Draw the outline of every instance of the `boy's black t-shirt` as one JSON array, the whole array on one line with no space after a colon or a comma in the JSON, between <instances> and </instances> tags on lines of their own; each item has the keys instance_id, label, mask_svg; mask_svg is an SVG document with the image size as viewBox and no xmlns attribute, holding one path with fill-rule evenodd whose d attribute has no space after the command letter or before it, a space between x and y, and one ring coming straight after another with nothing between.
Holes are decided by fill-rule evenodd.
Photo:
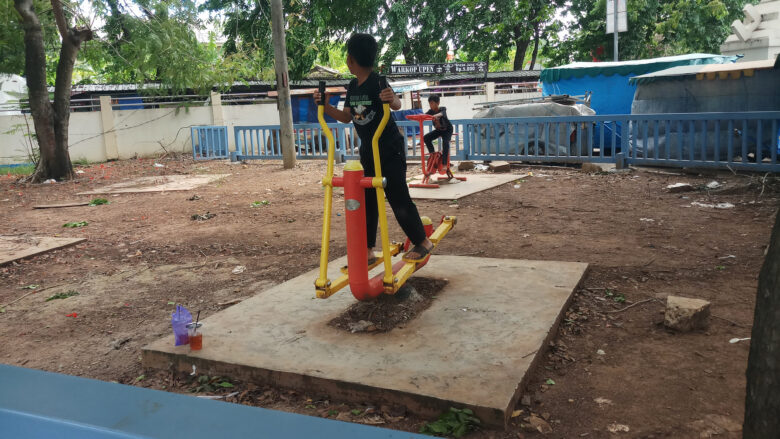
<instances>
[{"instance_id":1,"label":"boy's black t-shirt","mask_svg":"<svg viewBox=\"0 0 780 439\"><path fill-rule=\"evenodd\" d=\"M440 106L436 112L430 109L425 113L429 115L434 115L440 113L444 113L440 119L441 126L442 128L436 131L447 132L453 131L453 125L449 120L447 116L446 107Z\"/></svg>"},{"instance_id":2,"label":"boy's black t-shirt","mask_svg":"<svg viewBox=\"0 0 780 439\"><path fill-rule=\"evenodd\" d=\"M355 128L361 141L361 149L367 151L371 150L373 136L383 115L383 104L379 97L380 91L379 76L374 71L360 86L355 78L349 84L345 102L345 106L349 106ZM396 152L403 151L404 139L395 122L391 116L379 140L380 153L384 155Z\"/></svg>"}]
</instances>

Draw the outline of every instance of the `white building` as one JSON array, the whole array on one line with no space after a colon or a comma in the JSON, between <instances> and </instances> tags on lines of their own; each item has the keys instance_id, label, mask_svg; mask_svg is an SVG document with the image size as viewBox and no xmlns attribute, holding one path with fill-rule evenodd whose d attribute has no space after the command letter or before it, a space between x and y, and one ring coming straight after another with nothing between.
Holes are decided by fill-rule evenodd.
<instances>
[{"instance_id":1,"label":"white building","mask_svg":"<svg viewBox=\"0 0 780 439\"><path fill-rule=\"evenodd\" d=\"M758 5L748 4L743 9L745 16L743 21L735 20L732 24L732 33L721 46L721 54L726 55L745 55L740 61L757 61L770 59L775 60L780 52L780 0L763 0Z\"/></svg>"}]
</instances>

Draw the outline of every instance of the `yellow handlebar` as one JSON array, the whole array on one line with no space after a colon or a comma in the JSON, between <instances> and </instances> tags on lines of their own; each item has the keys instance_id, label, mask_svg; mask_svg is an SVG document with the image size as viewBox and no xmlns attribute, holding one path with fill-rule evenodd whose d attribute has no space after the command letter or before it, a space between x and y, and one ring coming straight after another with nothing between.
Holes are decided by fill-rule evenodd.
<instances>
[{"instance_id":1,"label":"yellow handlebar","mask_svg":"<svg viewBox=\"0 0 780 439\"><path fill-rule=\"evenodd\" d=\"M376 190L378 210L378 216L380 228L380 232L383 254L384 271L383 284L392 288L393 282L393 276L388 225L386 213L384 187L377 187ZM390 105L387 103L383 103L383 116L372 139L372 147L375 173L375 177L381 181L382 175L379 147L379 138L381 137L390 117Z\"/></svg>"}]
</instances>

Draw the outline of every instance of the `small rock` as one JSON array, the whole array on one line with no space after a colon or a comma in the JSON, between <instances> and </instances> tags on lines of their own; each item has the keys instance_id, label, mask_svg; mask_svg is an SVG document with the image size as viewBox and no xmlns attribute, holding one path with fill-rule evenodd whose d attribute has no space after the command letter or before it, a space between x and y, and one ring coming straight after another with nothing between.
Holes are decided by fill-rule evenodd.
<instances>
[{"instance_id":1,"label":"small rock","mask_svg":"<svg viewBox=\"0 0 780 439\"><path fill-rule=\"evenodd\" d=\"M529 395L523 395L521 398L521 405L526 406L531 406L532 401L531 400L531 396Z\"/></svg>"},{"instance_id":2,"label":"small rock","mask_svg":"<svg viewBox=\"0 0 780 439\"><path fill-rule=\"evenodd\" d=\"M612 403L612 401L608 399L599 397L597 398L595 398L594 401L595 402L600 406L605 405L611 405Z\"/></svg>"},{"instance_id":3,"label":"small rock","mask_svg":"<svg viewBox=\"0 0 780 439\"><path fill-rule=\"evenodd\" d=\"M470 161L462 161L458 163L458 165L457 169L460 171L465 171L472 170L476 167L475 166L474 162Z\"/></svg>"},{"instance_id":4,"label":"small rock","mask_svg":"<svg viewBox=\"0 0 780 439\"><path fill-rule=\"evenodd\" d=\"M601 349L600 349L596 351L596 354L602 356L606 355L605 351Z\"/></svg>"},{"instance_id":5,"label":"small rock","mask_svg":"<svg viewBox=\"0 0 780 439\"><path fill-rule=\"evenodd\" d=\"M664 317L664 325L668 328L683 332L699 329L703 329L708 326L710 313L710 302L704 300L688 298L676 296L668 296L666 309Z\"/></svg>"},{"instance_id":6,"label":"small rock","mask_svg":"<svg viewBox=\"0 0 780 439\"><path fill-rule=\"evenodd\" d=\"M602 172L602 168L595 164L591 163L583 163L581 168L581 172L591 174Z\"/></svg>"},{"instance_id":7,"label":"small rock","mask_svg":"<svg viewBox=\"0 0 780 439\"><path fill-rule=\"evenodd\" d=\"M626 432L630 432L629 426L621 424L614 423L607 426L607 430L612 433Z\"/></svg>"},{"instance_id":8,"label":"small rock","mask_svg":"<svg viewBox=\"0 0 780 439\"><path fill-rule=\"evenodd\" d=\"M503 173L510 172L511 168L510 164L508 162L504 161L493 161L488 165L490 170L495 173Z\"/></svg>"},{"instance_id":9,"label":"small rock","mask_svg":"<svg viewBox=\"0 0 780 439\"><path fill-rule=\"evenodd\" d=\"M246 271L246 266L240 265L238 266L237 266L232 270L232 274L240 274Z\"/></svg>"},{"instance_id":10,"label":"small rock","mask_svg":"<svg viewBox=\"0 0 780 439\"><path fill-rule=\"evenodd\" d=\"M544 419L540 418L533 414L529 419L529 423L534 429L543 434L547 434L553 432L552 428Z\"/></svg>"},{"instance_id":11,"label":"small rock","mask_svg":"<svg viewBox=\"0 0 780 439\"><path fill-rule=\"evenodd\" d=\"M363 332L367 331L369 327L375 326L372 322L364 320L357 321L359 322L349 324L349 329L351 333Z\"/></svg>"},{"instance_id":12,"label":"small rock","mask_svg":"<svg viewBox=\"0 0 780 439\"><path fill-rule=\"evenodd\" d=\"M694 187L690 184L686 183L677 183L666 186L666 190L670 193L676 193L693 191Z\"/></svg>"},{"instance_id":13,"label":"small rock","mask_svg":"<svg viewBox=\"0 0 780 439\"><path fill-rule=\"evenodd\" d=\"M721 187L723 185L716 181L713 181L709 183L705 186L709 189L717 189Z\"/></svg>"},{"instance_id":14,"label":"small rock","mask_svg":"<svg viewBox=\"0 0 780 439\"><path fill-rule=\"evenodd\" d=\"M119 339L112 341L111 346L112 348L116 350L120 349L123 345L130 341L132 339L130 337Z\"/></svg>"}]
</instances>

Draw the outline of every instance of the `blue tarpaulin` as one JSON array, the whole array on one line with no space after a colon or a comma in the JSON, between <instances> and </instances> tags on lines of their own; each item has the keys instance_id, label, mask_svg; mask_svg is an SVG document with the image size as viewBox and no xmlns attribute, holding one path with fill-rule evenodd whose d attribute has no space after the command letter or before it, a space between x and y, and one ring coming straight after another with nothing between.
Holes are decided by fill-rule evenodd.
<instances>
[{"instance_id":1,"label":"blue tarpaulin","mask_svg":"<svg viewBox=\"0 0 780 439\"><path fill-rule=\"evenodd\" d=\"M318 123L317 112L317 106L314 101L312 95L301 95L299 96L292 96L291 99L293 118L293 123ZM332 95L329 102L333 106L337 106L340 100L340 95ZM332 118L326 115L324 116L327 123L335 123L336 121Z\"/></svg>"},{"instance_id":2,"label":"blue tarpaulin","mask_svg":"<svg viewBox=\"0 0 780 439\"><path fill-rule=\"evenodd\" d=\"M583 95L587 92L592 92L591 107L598 115L621 114L631 114L631 108L636 86L629 84L629 78L640 75L682 65L726 63L734 62L736 58L717 55L698 54L620 62L576 63L554 68L546 69L541 74L543 96L547 96L556 94Z\"/></svg>"}]
</instances>

